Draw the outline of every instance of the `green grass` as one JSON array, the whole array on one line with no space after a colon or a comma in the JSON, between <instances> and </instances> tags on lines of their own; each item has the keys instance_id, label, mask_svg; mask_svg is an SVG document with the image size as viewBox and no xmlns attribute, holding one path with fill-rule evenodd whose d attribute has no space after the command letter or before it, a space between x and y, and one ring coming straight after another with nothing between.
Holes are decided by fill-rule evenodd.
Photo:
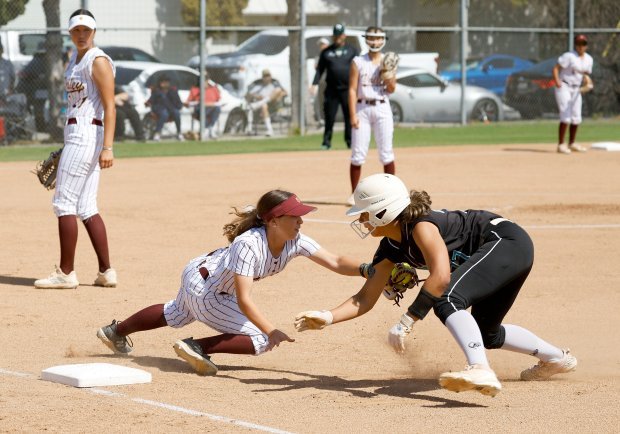
<instances>
[{"instance_id":1,"label":"green grass","mask_svg":"<svg viewBox=\"0 0 620 434\"><path fill-rule=\"evenodd\" d=\"M419 126L411 128L395 128L394 143L396 147L411 147L486 144L556 143L558 126L557 121L509 122L488 125L480 124L473 124L465 126ZM309 134L303 137L271 138L247 138L221 139L215 142L186 142L134 143L128 142L115 144L115 157L120 158L230 154L293 151L319 151L322 137L322 130L312 130ZM620 141L620 122L616 119L587 119L579 129L578 140L584 142L609 141ZM43 159L53 150L59 148L57 144L0 147L0 162L11 161L34 161ZM345 149L342 131L334 132L333 149Z\"/></svg>"}]
</instances>

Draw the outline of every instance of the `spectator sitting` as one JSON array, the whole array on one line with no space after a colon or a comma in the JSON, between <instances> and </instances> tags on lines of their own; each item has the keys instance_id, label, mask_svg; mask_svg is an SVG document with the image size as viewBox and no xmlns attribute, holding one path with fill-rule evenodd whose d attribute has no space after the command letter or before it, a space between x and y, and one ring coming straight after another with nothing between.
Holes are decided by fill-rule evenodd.
<instances>
[{"instance_id":1,"label":"spectator sitting","mask_svg":"<svg viewBox=\"0 0 620 434\"><path fill-rule=\"evenodd\" d=\"M157 85L152 91L151 96L147 102L151 107L152 112L156 114L157 118L157 122L153 138L156 142L161 140L161 132L165 124L171 116L175 123L178 141L184 141L184 137L181 133L180 118L180 110L183 105L178 94L176 87L171 87L170 78L166 75L162 75Z\"/></svg>"},{"instance_id":2,"label":"spectator sitting","mask_svg":"<svg viewBox=\"0 0 620 434\"><path fill-rule=\"evenodd\" d=\"M249 104L248 119L248 132L252 132L253 117L253 113L256 109L261 111L261 116L265 124L267 130L266 135L269 136L273 135L273 131L270 117L268 104L281 100L286 94L286 92L277 81L273 81L269 69L262 70L262 79L253 83L248 90L246 95L246 99Z\"/></svg>"},{"instance_id":3,"label":"spectator sitting","mask_svg":"<svg viewBox=\"0 0 620 434\"><path fill-rule=\"evenodd\" d=\"M2 57L3 51L3 47L0 41L0 103L4 104L6 101L7 96L8 96L14 92L15 77L15 73L13 65L10 61Z\"/></svg>"},{"instance_id":4,"label":"spectator sitting","mask_svg":"<svg viewBox=\"0 0 620 434\"><path fill-rule=\"evenodd\" d=\"M208 71L204 71L205 88L204 95L205 117L205 127L208 131L208 136L213 139L217 138L214 126L220 116L221 108L220 103L221 95L216 83L209 79ZM200 96L200 90L199 86L195 86L190 89L190 93L184 105L187 106L194 106L193 118L199 119L200 107L198 103Z\"/></svg>"},{"instance_id":5,"label":"spectator sitting","mask_svg":"<svg viewBox=\"0 0 620 434\"><path fill-rule=\"evenodd\" d=\"M116 107L116 115L115 140L122 140L125 136L125 120L129 119L130 123L135 135L136 140L144 142L146 139L143 130L142 122L138 113L134 107L130 104L128 93L123 90L121 86L115 85L115 94L114 98Z\"/></svg>"}]
</instances>

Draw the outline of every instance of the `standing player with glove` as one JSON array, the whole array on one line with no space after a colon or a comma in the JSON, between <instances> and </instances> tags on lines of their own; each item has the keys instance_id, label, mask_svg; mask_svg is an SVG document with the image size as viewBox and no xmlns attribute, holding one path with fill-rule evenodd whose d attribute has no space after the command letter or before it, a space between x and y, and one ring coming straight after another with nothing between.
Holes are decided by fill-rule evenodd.
<instances>
[{"instance_id":1,"label":"standing player with glove","mask_svg":"<svg viewBox=\"0 0 620 434\"><path fill-rule=\"evenodd\" d=\"M57 216L60 242L60 263L49 277L35 281L35 288L67 289L76 288L79 284L74 268L74 262L78 233L77 216L83 222L97 256L99 272L94 282L96 286L114 287L117 283L116 272L110 265L106 227L97 207L97 193L101 169L110 168L113 164L113 139L115 127L114 77L115 69L111 58L93 44L97 25L92 14L84 9L79 9L71 15L69 22L69 32L76 48L65 70L65 85L68 97L67 120L64 135L64 145L57 168L56 186L53 202L54 211Z\"/></svg>"},{"instance_id":2,"label":"standing player with glove","mask_svg":"<svg viewBox=\"0 0 620 434\"><path fill-rule=\"evenodd\" d=\"M567 52L560 56L552 71L556 86L555 95L560 118L557 153L568 154L572 152L585 152L587 148L575 143L577 130L582 120L582 94L590 91L593 87L592 79L588 75L592 73L593 59L587 52L587 39L585 35L581 34L574 37L575 50ZM569 135L568 146L564 141L567 128L569 129Z\"/></svg>"},{"instance_id":3,"label":"standing player with glove","mask_svg":"<svg viewBox=\"0 0 620 434\"><path fill-rule=\"evenodd\" d=\"M361 167L365 162L369 148L372 130L376 142L380 160L384 168L384 173L395 174L395 167L393 145L393 118L389 101L388 95L396 90L396 80L395 76L398 63L398 56L392 52L384 54L381 52L388 38L382 28L372 26L367 28L364 36L369 49L368 53L354 58L350 68L349 85L349 108L352 131L350 170L351 191L355 190L361 175ZM353 204L352 195L347 202Z\"/></svg>"},{"instance_id":4,"label":"standing player with glove","mask_svg":"<svg viewBox=\"0 0 620 434\"><path fill-rule=\"evenodd\" d=\"M431 309L446 326L466 356L468 366L463 371L443 373L438 380L442 388L456 392L474 390L494 397L502 388L487 359L485 349L503 349L537 357L539 364L521 372L521 380L544 380L555 374L568 372L575 369L578 361L570 353L548 343L522 327L502 323L533 266L533 244L527 233L516 224L491 212L475 210L460 211L432 210L430 197L423 191L409 191L396 176L378 174L363 179L354 192L355 204L346 214L361 216L351 224L360 236L383 237L373 260L375 272L358 293L333 310L301 312L294 322L298 330L319 329L327 325L358 317L372 309L380 295L396 263L407 262L416 267L428 267L429 275L416 298L395 326L389 332L389 342L397 352L404 352L405 340L415 323L423 319Z\"/></svg>"},{"instance_id":5,"label":"standing player with glove","mask_svg":"<svg viewBox=\"0 0 620 434\"><path fill-rule=\"evenodd\" d=\"M254 282L281 272L290 260L303 255L321 266L343 275L368 277L374 271L369 264L361 264L347 257L336 255L319 246L314 240L299 231L303 221L301 217L317 209L300 202L296 195L285 191L273 190L263 195L256 206L240 210L234 208L235 219L224 227L224 234L232 244L192 259L182 273L180 289L176 298L164 304L157 304L144 308L120 323L115 321L97 331L97 336L116 354L127 354L132 350L128 336L133 333L167 326L181 328L197 320L218 331L220 335L199 339L189 338L177 341L174 345L175 352L187 362L201 375L215 375L218 369L208 355L216 353L247 354L258 355L273 348L286 341L294 342L288 335L274 326L253 301L251 295Z\"/></svg>"}]
</instances>

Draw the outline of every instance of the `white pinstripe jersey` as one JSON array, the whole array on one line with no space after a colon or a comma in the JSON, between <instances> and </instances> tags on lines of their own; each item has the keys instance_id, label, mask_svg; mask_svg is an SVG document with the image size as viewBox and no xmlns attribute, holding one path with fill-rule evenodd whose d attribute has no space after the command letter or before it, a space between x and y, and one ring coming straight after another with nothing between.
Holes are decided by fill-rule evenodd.
<instances>
[{"instance_id":1,"label":"white pinstripe jersey","mask_svg":"<svg viewBox=\"0 0 620 434\"><path fill-rule=\"evenodd\" d=\"M353 60L358 70L359 74L357 92L357 98L367 100L384 99L388 99L388 94L380 77L380 64L377 65L373 64L367 52L365 55L356 56Z\"/></svg>"},{"instance_id":2,"label":"white pinstripe jersey","mask_svg":"<svg viewBox=\"0 0 620 434\"><path fill-rule=\"evenodd\" d=\"M203 265L209 272L209 276L206 281L204 289L214 289L220 293L235 294L234 274L253 277L255 281L278 273L283 270L288 262L298 256L311 256L320 249L320 245L309 237L300 233L294 240L287 241L281 254L277 257L273 257L268 247L265 226L251 229L236 237L228 247L219 249L209 254L196 258L192 262L202 259Z\"/></svg>"},{"instance_id":3,"label":"white pinstripe jersey","mask_svg":"<svg viewBox=\"0 0 620 434\"><path fill-rule=\"evenodd\" d=\"M580 86L582 82L584 73L590 74L592 73L593 59L588 53L584 53L584 57L580 57L576 51L569 51L560 56L557 63L562 67L559 74L559 79L570 85L576 86Z\"/></svg>"},{"instance_id":4,"label":"white pinstripe jersey","mask_svg":"<svg viewBox=\"0 0 620 434\"><path fill-rule=\"evenodd\" d=\"M92 66L96 57L105 57L110 63L115 76L115 67L111 58L107 55L99 47L94 47L89 49L77 65L76 63L77 52L73 52L65 73L65 86L67 93L67 118L85 117L89 118L102 119L104 113L101 98L98 90L92 77Z\"/></svg>"}]
</instances>

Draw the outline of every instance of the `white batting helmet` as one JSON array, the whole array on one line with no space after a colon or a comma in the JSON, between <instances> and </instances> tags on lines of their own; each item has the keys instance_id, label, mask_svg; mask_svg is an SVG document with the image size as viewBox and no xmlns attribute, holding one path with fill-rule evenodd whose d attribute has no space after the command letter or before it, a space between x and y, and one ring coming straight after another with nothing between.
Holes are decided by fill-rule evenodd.
<instances>
[{"instance_id":1,"label":"white batting helmet","mask_svg":"<svg viewBox=\"0 0 620 434\"><path fill-rule=\"evenodd\" d=\"M394 221L403 210L411 203L408 189L402 181L396 176L389 174L375 174L362 179L357 186L353 194L354 196L355 205L346 212L346 215L353 216L367 212L369 214L367 223L374 227L368 231L358 219L351 223L351 227L361 238L365 238L377 227L384 226Z\"/></svg>"},{"instance_id":2,"label":"white batting helmet","mask_svg":"<svg viewBox=\"0 0 620 434\"><path fill-rule=\"evenodd\" d=\"M374 52L378 52L382 50L386 43L387 39L386 33L382 29L370 27L366 31L364 35L365 40L368 47L369 51ZM368 37L377 37L377 38L369 41Z\"/></svg>"}]
</instances>

